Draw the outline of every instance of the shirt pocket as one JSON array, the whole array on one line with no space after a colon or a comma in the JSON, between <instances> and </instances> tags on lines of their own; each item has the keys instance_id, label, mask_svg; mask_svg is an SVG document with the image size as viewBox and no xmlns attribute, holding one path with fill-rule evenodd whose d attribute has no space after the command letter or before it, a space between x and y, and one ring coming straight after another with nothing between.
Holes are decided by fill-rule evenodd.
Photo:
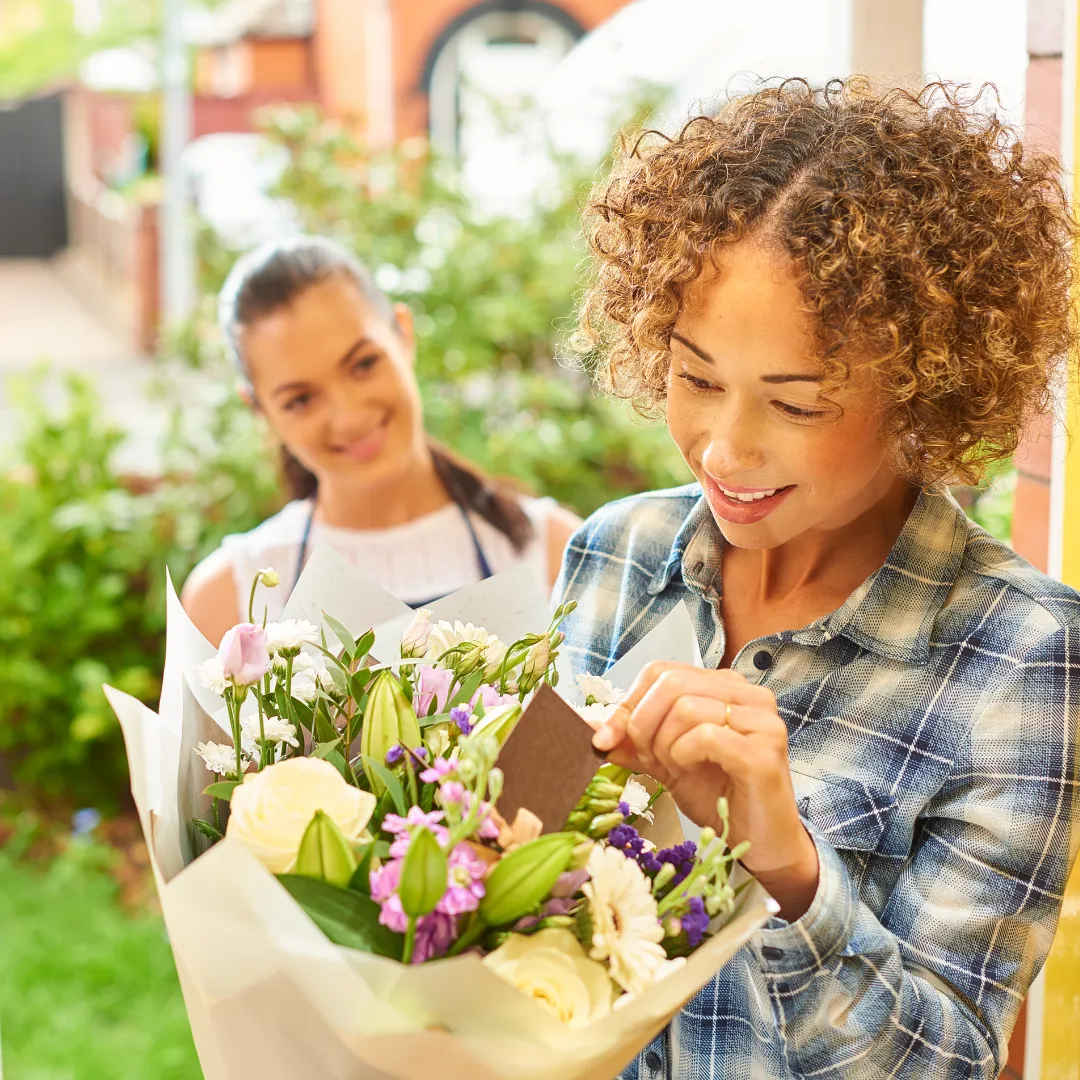
<instances>
[{"instance_id":1,"label":"shirt pocket","mask_svg":"<svg viewBox=\"0 0 1080 1080\"><path fill-rule=\"evenodd\" d=\"M812 824L836 850L888 856L903 854L889 850L890 828L897 810L898 799L865 783L845 778L829 778L793 772L793 781L800 814Z\"/></svg>"}]
</instances>

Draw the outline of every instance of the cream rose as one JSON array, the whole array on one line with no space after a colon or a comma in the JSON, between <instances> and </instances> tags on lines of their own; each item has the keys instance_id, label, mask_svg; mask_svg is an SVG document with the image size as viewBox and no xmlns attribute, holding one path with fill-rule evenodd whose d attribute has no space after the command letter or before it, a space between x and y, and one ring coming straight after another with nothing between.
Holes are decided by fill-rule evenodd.
<instances>
[{"instance_id":1,"label":"cream rose","mask_svg":"<svg viewBox=\"0 0 1080 1080\"><path fill-rule=\"evenodd\" d=\"M244 843L269 870L276 874L287 873L293 868L302 838L316 811L321 810L330 817L349 841L356 842L368 824L376 804L375 796L349 785L333 765L322 759L299 757L279 762L257 773L248 774L232 795L226 834Z\"/></svg>"},{"instance_id":2,"label":"cream rose","mask_svg":"<svg viewBox=\"0 0 1080 1080\"><path fill-rule=\"evenodd\" d=\"M583 1027L611 1012L614 989L604 965L588 958L573 932L562 928L548 928L531 935L511 934L502 945L484 958L483 962L506 981L547 1008L570 1027Z\"/></svg>"}]
</instances>

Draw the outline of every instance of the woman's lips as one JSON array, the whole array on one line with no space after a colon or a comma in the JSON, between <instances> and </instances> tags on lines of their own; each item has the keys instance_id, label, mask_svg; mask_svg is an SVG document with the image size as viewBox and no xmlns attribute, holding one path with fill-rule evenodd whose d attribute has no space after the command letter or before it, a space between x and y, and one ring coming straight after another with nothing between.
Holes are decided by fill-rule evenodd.
<instances>
[{"instance_id":1,"label":"woman's lips","mask_svg":"<svg viewBox=\"0 0 1080 1080\"><path fill-rule=\"evenodd\" d=\"M707 499L717 517L730 523L744 525L752 524L761 521L775 510L795 488L795 484L773 489L728 488L729 491L738 491L746 494L767 490L775 490L774 494L757 498L752 501L745 501L726 495L713 478L706 476L704 487Z\"/></svg>"},{"instance_id":2,"label":"woman's lips","mask_svg":"<svg viewBox=\"0 0 1080 1080\"><path fill-rule=\"evenodd\" d=\"M336 447L337 452L349 459L358 462L366 462L371 460L379 454L385 445L387 429L387 423L385 422L361 438L341 447Z\"/></svg>"}]
</instances>

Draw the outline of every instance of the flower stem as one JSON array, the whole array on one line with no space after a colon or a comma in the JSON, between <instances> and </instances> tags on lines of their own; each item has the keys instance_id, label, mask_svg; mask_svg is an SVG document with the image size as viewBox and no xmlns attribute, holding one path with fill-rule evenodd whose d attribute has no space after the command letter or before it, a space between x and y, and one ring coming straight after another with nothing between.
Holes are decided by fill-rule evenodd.
<instances>
[{"instance_id":1,"label":"flower stem","mask_svg":"<svg viewBox=\"0 0 1080 1080\"><path fill-rule=\"evenodd\" d=\"M243 769L240 718L240 704L237 700L236 688L234 685L232 693L228 695L227 702L236 760L236 776L239 781L243 776Z\"/></svg>"},{"instance_id":2,"label":"flower stem","mask_svg":"<svg viewBox=\"0 0 1080 1080\"><path fill-rule=\"evenodd\" d=\"M452 943L447 952L447 957L457 955L478 941L486 929L486 925L476 912L472 912L462 934Z\"/></svg>"},{"instance_id":3,"label":"flower stem","mask_svg":"<svg viewBox=\"0 0 1080 1080\"><path fill-rule=\"evenodd\" d=\"M256 589L261 579L261 574L256 574L253 580L249 597L248 614L248 623L254 624L253 612L253 608Z\"/></svg>"},{"instance_id":4,"label":"flower stem","mask_svg":"<svg viewBox=\"0 0 1080 1080\"><path fill-rule=\"evenodd\" d=\"M417 920L416 916L409 916L404 943L402 962L407 964L411 962L412 956L414 950Z\"/></svg>"}]
</instances>

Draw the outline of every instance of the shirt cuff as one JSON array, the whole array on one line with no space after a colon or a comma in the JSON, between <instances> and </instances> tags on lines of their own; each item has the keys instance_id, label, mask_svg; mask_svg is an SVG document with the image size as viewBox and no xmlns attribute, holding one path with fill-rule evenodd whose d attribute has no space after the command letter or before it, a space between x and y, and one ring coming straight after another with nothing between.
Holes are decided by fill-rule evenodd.
<instances>
[{"instance_id":1,"label":"shirt cuff","mask_svg":"<svg viewBox=\"0 0 1080 1080\"><path fill-rule=\"evenodd\" d=\"M846 867L836 851L812 824L802 819L816 847L819 861L819 877L818 886L809 909L795 922L790 923L778 918L773 919L761 930L756 948L766 978L781 980L809 974L823 966L850 939L859 900Z\"/></svg>"}]
</instances>

